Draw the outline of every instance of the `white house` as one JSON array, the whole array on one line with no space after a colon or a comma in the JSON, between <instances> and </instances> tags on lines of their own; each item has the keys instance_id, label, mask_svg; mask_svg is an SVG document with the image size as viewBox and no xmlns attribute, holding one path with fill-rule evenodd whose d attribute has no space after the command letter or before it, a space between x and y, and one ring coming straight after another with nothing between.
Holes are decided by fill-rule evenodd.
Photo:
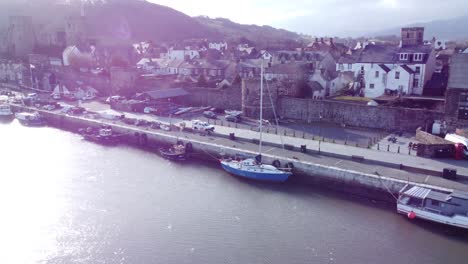
<instances>
[{"instance_id":1,"label":"white house","mask_svg":"<svg viewBox=\"0 0 468 264\"><path fill-rule=\"evenodd\" d=\"M146 72L149 73L158 68L157 58L143 58L138 62L137 63L137 68L141 69Z\"/></svg>"},{"instance_id":2,"label":"white house","mask_svg":"<svg viewBox=\"0 0 468 264\"><path fill-rule=\"evenodd\" d=\"M225 42L210 42L209 45L209 49L214 49L220 51L222 51L227 50L228 46L229 45Z\"/></svg>"},{"instance_id":3,"label":"white house","mask_svg":"<svg viewBox=\"0 0 468 264\"><path fill-rule=\"evenodd\" d=\"M190 60L198 58L200 58L200 55L198 50L189 49L181 50L175 50L171 48L172 49L169 49L167 53L165 53L161 54L161 58L164 58L172 60L185 60L190 59Z\"/></svg>"},{"instance_id":4,"label":"white house","mask_svg":"<svg viewBox=\"0 0 468 264\"><path fill-rule=\"evenodd\" d=\"M66 48L65 49L62 54L63 58L63 65L65 66L69 66L70 64L70 58L74 56L78 56L82 54L81 53L77 46L70 46Z\"/></svg>"},{"instance_id":5,"label":"white house","mask_svg":"<svg viewBox=\"0 0 468 264\"><path fill-rule=\"evenodd\" d=\"M438 40L435 40L433 44L435 49L438 50L445 50L446 48L446 40L436 39Z\"/></svg>"},{"instance_id":6,"label":"white house","mask_svg":"<svg viewBox=\"0 0 468 264\"><path fill-rule=\"evenodd\" d=\"M366 47L349 56L344 56L340 58L336 67L338 72L352 72L359 83L364 90L364 96L371 98L378 97L386 93L395 94L404 94L422 95L424 86L431 78L436 66L436 61L434 49L430 46L426 45L420 45L399 47L384 45L367 45Z\"/></svg>"}]
</instances>

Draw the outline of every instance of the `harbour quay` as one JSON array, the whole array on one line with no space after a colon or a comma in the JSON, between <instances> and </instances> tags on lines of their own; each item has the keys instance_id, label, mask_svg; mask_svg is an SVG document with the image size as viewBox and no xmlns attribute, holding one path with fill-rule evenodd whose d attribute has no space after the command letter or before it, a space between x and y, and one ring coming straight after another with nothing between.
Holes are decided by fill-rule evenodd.
<instances>
[{"instance_id":1,"label":"harbour quay","mask_svg":"<svg viewBox=\"0 0 468 264\"><path fill-rule=\"evenodd\" d=\"M292 164L294 174L290 180L306 184L310 183L321 185L325 188L330 188L394 202L396 195L406 184L423 187L446 192L459 191L468 191L468 185L461 182L445 179L437 175L432 175L422 170L406 170L397 166L385 166L376 162L368 162L364 159L360 159L355 156L343 156L323 155L317 151L301 151L300 146L290 149L285 149L266 142L262 156L263 162L267 164L278 162L283 166ZM156 130L149 127L130 125L120 121L97 118L93 118L89 115L70 115L57 111L50 111L12 104L13 112L36 111L45 119L50 126L74 132L87 127L98 128L104 126L111 126L116 133L122 135L122 142L150 150L156 150L158 146L175 144L178 140L192 145L192 155L193 159L202 159L217 162L219 158L229 156L234 157L239 155L246 156L256 156L258 149L258 142L251 138L237 138L233 139L228 136L220 134L206 134L194 133L190 128L186 128L182 131L175 128L171 131Z\"/></svg>"}]
</instances>

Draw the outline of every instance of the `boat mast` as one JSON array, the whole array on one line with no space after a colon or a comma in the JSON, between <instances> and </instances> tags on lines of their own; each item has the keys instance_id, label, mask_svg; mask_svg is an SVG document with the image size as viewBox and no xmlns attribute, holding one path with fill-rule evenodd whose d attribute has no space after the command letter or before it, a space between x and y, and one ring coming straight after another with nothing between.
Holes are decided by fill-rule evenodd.
<instances>
[{"instance_id":1,"label":"boat mast","mask_svg":"<svg viewBox=\"0 0 468 264\"><path fill-rule=\"evenodd\" d=\"M261 73L260 92L260 121L259 130L260 134L259 143L259 153L261 156L262 152L262 143L263 125L263 82L264 68L263 61L262 59L261 69Z\"/></svg>"}]
</instances>

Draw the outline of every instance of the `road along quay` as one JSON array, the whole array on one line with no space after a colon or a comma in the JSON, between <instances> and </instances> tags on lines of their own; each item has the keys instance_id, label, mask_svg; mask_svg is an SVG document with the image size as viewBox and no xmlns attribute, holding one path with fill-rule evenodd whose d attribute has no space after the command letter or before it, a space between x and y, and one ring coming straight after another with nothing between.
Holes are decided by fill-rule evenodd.
<instances>
[{"instance_id":1,"label":"road along quay","mask_svg":"<svg viewBox=\"0 0 468 264\"><path fill-rule=\"evenodd\" d=\"M264 163L271 164L275 161L279 161L282 165L293 164L294 175L291 180L306 183L322 184L327 188L339 189L348 192L362 194L375 199L384 199L395 202L394 197L404 185L409 184L450 192L455 190L468 191L468 185L459 182L447 180L438 176L415 172L410 172L396 168L367 163L351 159L343 159L338 157L324 156L317 153L305 153L295 150L290 150L275 146L265 146L265 150L262 156ZM122 134L125 142L149 149L157 149L157 146L173 144L179 140L186 143L190 142L193 149L193 157L215 161L224 156L232 156L239 155L252 156L257 154L258 147L256 142L245 140L246 141L232 140L225 136L207 135L202 135L185 131L169 131L155 130L148 127L141 127L126 124L122 122L99 119L95 119L88 116L77 116L67 115L58 111L48 111L17 105L12 105L12 109L16 112L25 111L37 111L46 119L49 125L61 129L76 132L81 128L91 127L96 128L106 125L111 126L116 133Z\"/></svg>"}]
</instances>

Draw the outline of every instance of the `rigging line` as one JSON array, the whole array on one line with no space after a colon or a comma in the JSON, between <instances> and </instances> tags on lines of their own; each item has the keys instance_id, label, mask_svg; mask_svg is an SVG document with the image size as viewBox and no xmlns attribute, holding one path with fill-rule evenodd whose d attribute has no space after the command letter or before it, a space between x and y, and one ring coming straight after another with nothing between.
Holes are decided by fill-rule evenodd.
<instances>
[{"instance_id":1,"label":"rigging line","mask_svg":"<svg viewBox=\"0 0 468 264\"><path fill-rule=\"evenodd\" d=\"M386 182L382 181L381 176L377 173L373 173L376 174L378 176L380 181L385 188L386 188L387 192L391 194L391 195L395 200L396 201L398 202L398 198L393 194L385 183Z\"/></svg>"},{"instance_id":2,"label":"rigging line","mask_svg":"<svg viewBox=\"0 0 468 264\"><path fill-rule=\"evenodd\" d=\"M275 107L274 107L272 95L269 87L268 80L265 81L269 97L273 112L274 115L276 128L279 129L279 123ZM283 150L285 150L283 137L280 132L280 135L279 133L281 143Z\"/></svg>"}]
</instances>

